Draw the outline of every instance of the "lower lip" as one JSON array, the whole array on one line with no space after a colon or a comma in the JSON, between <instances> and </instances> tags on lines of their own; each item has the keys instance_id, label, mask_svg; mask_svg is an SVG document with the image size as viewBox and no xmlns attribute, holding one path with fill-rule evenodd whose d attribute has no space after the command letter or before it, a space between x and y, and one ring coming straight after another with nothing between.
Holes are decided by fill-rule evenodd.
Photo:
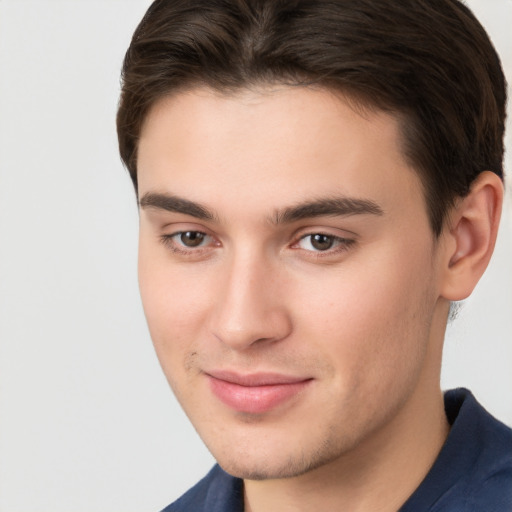
<instances>
[{"instance_id":1,"label":"lower lip","mask_svg":"<svg viewBox=\"0 0 512 512\"><path fill-rule=\"evenodd\" d=\"M290 400L301 392L312 380L306 380L297 382L271 385L255 386L243 386L209 376L211 391L225 404L236 411L252 414L260 414L268 411Z\"/></svg>"}]
</instances>

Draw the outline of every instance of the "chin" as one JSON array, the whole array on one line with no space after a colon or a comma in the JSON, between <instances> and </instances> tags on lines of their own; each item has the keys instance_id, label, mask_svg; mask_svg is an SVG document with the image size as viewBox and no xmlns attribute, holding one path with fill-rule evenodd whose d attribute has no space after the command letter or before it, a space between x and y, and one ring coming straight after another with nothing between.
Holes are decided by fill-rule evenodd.
<instances>
[{"instance_id":1,"label":"chin","mask_svg":"<svg viewBox=\"0 0 512 512\"><path fill-rule=\"evenodd\" d=\"M256 481L291 478L305 473L310 470L308 467L294 461L290 461L290 463L280 464L275 466L267 464L253 464L239 461L224 463L219 462L219 464L226 472L235 477L247 480L254 480Z\"/></svg>"},{"instance_id":2,"label":"chin","mask_svg":"<svg viewBox=\"0 0 512 512\"><path fill-rule=\"evenodd\" d=\"M235 477L247 480L265 480L290 478L299 476L314 470L331 462L337 458L336 452L331 445L331 443L325 443L322 450L317 451L313 453L306 453L302 450L296 449L295 453L287 456L281 452L251 454L241 452L235 453L231 452L228 456L223 456L215 457L217 461L224 471Z\"/></svg>"}]
</instances>

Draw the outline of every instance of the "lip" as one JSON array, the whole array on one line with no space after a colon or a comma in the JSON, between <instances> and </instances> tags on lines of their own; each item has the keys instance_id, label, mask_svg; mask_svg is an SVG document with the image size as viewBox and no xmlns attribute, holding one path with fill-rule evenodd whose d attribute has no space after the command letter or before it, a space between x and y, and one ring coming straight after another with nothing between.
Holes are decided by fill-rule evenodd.
<instances>
[{"instance_id":1,"label":"lip","mask_svg":"<svg viewBox=\"0 0 512 512\"><path fill-rule=\"evenodd\" d=\"M228 371L206 372L212 393L227 406L239 412L254 414L261 414L269 411L295 397L309 385L312 380L311 378L297 377L274 373L240 374Z\"/></svg>"}]
</instances>

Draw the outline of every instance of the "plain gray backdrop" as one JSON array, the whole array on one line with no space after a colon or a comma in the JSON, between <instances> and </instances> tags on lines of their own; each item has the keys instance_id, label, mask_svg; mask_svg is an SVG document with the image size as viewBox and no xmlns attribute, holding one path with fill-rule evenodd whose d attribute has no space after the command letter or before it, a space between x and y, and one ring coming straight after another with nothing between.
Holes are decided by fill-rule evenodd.
<instances>
[{"instance_id":1,"label":"plain gray backdrop","mask_svg":"<svg viewBox=\"0 0 512 512\"><path fill-rule=\"evenodd\" d=\"M133 31L149 4L149 0L0 0L0 512L103 512L158 511L199 479L214 463L171 395L153 352L140 305L136 279L137 212L131 183L118 158L114 121L118 94L121 61ZM499 242L491 268L448 332L442 387L468 386L492 413L512 425L512 221L510 183ZM512 4L511 0L475 0L469 2L489 31L502 57L508 76L512 81ZM506 142L512 148L510 130ZM510 158L508 154L507 166L510 179Z\"/></svg>"}]
</instances>

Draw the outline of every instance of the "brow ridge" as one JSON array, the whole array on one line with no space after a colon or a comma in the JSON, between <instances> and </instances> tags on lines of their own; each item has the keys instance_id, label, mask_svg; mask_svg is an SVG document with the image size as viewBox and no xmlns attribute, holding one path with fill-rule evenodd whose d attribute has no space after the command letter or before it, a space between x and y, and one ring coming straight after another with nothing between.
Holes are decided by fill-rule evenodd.
<instances>
[{"instance_id":1,"label":"brow ridge","mask_svg":"<svg viewBox=\"0 0 512 512\"><path fill-rule=\"evenodd\" d=\"M159 209L171 212L180 213L204 220L213 221L216 217L213 212L198 203L173 195L164 194L160 193L148 192L140 199L139 204L142 209Z\"/></svg>"},{"instance_id":2,"label":"brow ridge","mask_svg":"<svg viewBox=\"0 0 512 512\"><path fill-rule=\"evenodd\" d=\"M367 199L344 197L331 197L300 203L296 205L277 210L270 220L274 225L290 223L308 218L312 218L324 216L342 216L363 215L367 214L380 216L384 213L381 207L374 201ZM217 219L215 213L199 203L177 196L163 193L147 192L138 203L142 209L159 209L171 212L180 213L204 220L212 221Z\"/></svg>"},{"instance_id":3,"label":"brow ridge","mask_svg":"<svg viewBox=\"0 0 512 512\"><path fill-rule=\"evenodd\" d=\"M365 199L346 197L333 197L302 203L276 211L271 221L276 224L289 223L308 218L312 218L324 216L342 216L363 215L367 214L380 216L384 214L383 209L375 202L369 199Z\"/></svg>"}]
</instances>

